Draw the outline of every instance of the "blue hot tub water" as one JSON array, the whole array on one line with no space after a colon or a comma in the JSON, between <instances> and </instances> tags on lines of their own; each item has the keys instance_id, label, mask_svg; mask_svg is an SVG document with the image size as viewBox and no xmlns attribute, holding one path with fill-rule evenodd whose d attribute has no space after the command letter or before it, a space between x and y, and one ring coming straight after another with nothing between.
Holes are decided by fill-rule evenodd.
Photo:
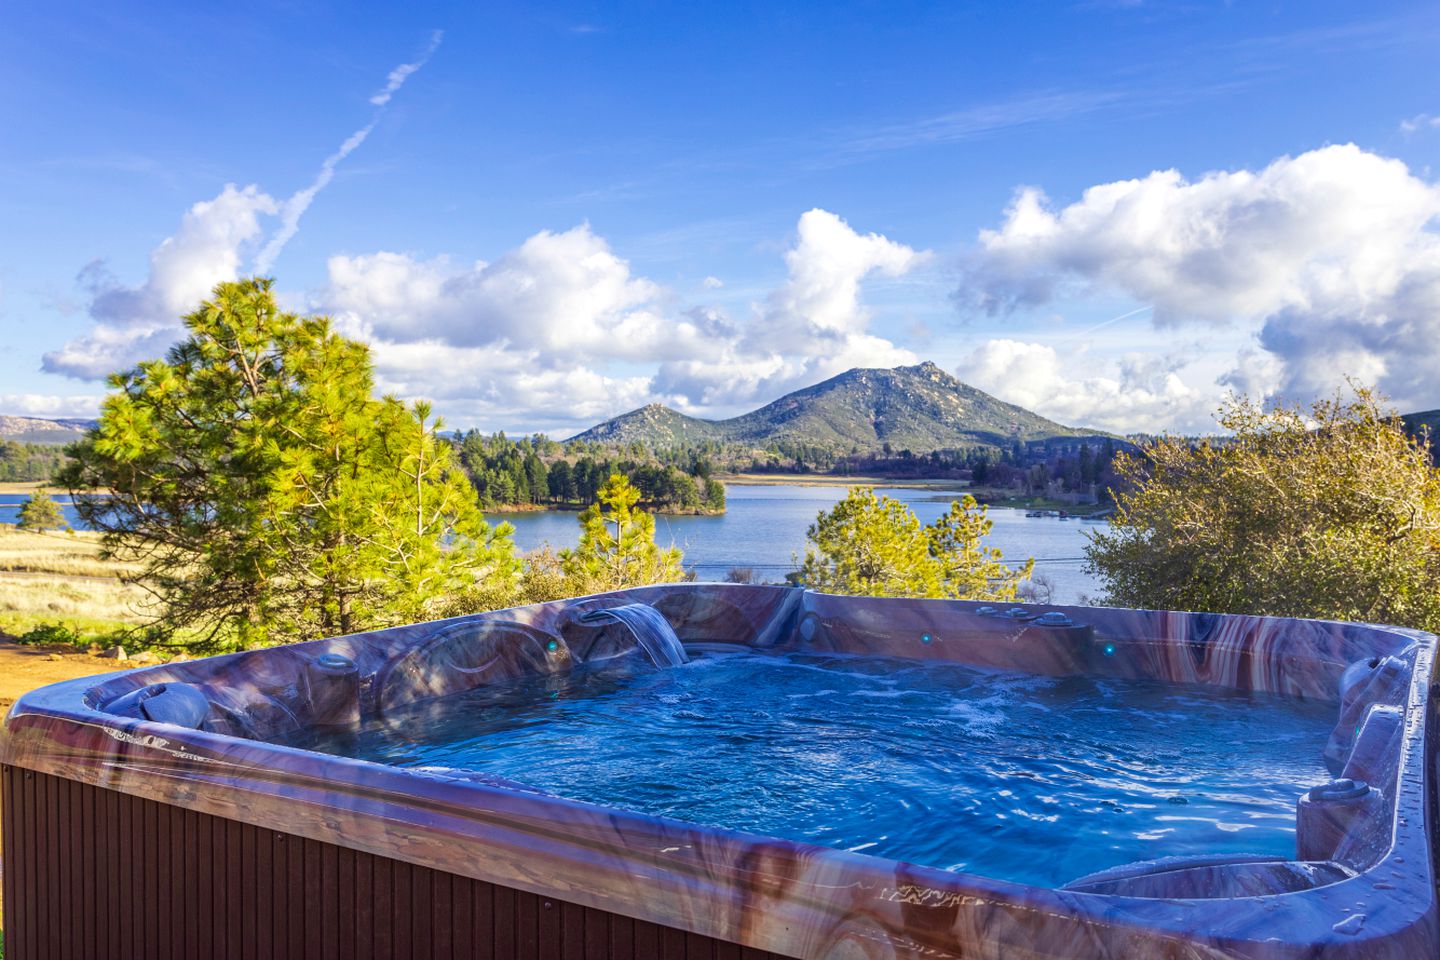
<instances>
[{"instance_id":1,"label":"blue hot tub water","mask_svg":"<svg viewBox=\"0 0 1440 960\"><path fill-rule=\"evenodd\" d=\"M987 671L955 664L831 655L702 654L685 665L663 669L632 663L581 667L566 675L528 678L415 705L342 735L311 736L295 746L398 766L457 768L503 777L567 798L1034 885L1057 886L1092 871L1139 860L1188 855L1294 856L1296 798L1328 777L1320 756L1335 717L1335 705L1156 681L1047 677Z\"/></svg>"}]
</instances>

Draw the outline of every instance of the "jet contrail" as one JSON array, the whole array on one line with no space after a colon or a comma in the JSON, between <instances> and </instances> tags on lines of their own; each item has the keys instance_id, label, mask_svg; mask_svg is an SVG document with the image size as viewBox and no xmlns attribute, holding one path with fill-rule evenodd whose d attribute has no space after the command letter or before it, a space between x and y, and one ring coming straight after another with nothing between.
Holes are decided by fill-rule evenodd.
<instances>
[{"instance_id":1,"label":"jet contrail","mask_svg":"<svg viewBox=\"0 0 1440 960\"><path fill-rule=\"evenodd\" d=\"M385 87L369 99L376 108L370 122L347 138L338 149L324 160L317 175L310 185L295 193L284 202L280 211L281 223L279 228L256 257L253 266L253 272L257 274L267 273L283 248L298 231L299 221L318 193L332 181L337 165L362 144L377 124L387 104L408 78L426 64L436 51L443 37L443 31L435 30L422 56L416 61L399 65L389 73Z\"/></svg>"},{"instance_id":2,"label":"jet contrail","mask_svg":"<svg viewBox=\"0 0 1440 960\"><path fill-rule=\"evenodd\" d=\"M1080 338L1120 321L1145 312L1153 310L1153 306L1144 306L1101 322L1076 333L1057 342L1056 347Z\"/></svg>"},{"instance_id":3,"label":"jet contrail","mask_svg":"<svg viewBox=\"0 0 1440 960\"><path fill-rule=\"evenodd\" d=\"M430 42L426 50L416 62L399 65L388 74L386 86L370 98L370 103L378 107L384 107L409 76L424 66L436 51L443 38L443 30L434 30Z\"/></svg>"}]
</instances>

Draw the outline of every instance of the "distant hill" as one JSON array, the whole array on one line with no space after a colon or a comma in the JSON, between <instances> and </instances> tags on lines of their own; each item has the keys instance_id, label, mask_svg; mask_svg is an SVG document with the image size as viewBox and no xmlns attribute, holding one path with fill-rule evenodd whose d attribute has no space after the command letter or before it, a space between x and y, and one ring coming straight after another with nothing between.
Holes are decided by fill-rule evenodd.
<instances>
[{"instance_id":1,"label":"distant hill","mask_svg":"<svg viewBox=\"0 0 1440 960\"><path fill-rule=\"evenodd\" d=\"M853 369L818 384L793 392L752 412L726 420L712 421L692 417L655 403L604 422L570 439L616 443L640 442L654 447L708 440L761 446L782 441L842 450L875 450L887 443L895 450L908 449L915 453L974 446L1007 446L1017 440L1028 443L1060 439L1105 436L1097 432L1072 429L1015 405L1004 402L953 377L933 363L889 369Z\"/></svg>"},{"instance_id":2,"label":"distant hill","mask_svg":"<svg viewBox=\"0 0 1440 960\"><path fill-rule=\"evenodd\" d=\"M78 441L85 432L96 425L96 421L84 419L48 419L0 414L0 439L41 444L63 445Z\"/></svg>"},{"instance_id":3,"label":"distant hill","mask_svg":"<svg viewBox=\"0 0 1440 960\"><path fill-rule=\"evenodd\" d=\"M570 439L622 444L638 441L648 444L670 444L729 439L723 426L730 421L715 422L689 416L658 403L653 403L608 420L589 429Z\"/></svg>"},{"instance_id":4,"label":"distant hill","mask_svg":"<svg viewBox=\"0 0 1440 960\"><path fill-rule=\"evenodd\" d=\"M1440 409L1400 415L1406 430L1413 434L1418 433L1423 428L1428 429L1432 443L1440 441Z\"/></svg>"},{"instance_id":5,"label":"distant hill","mask_svg":"<svg viewBox=\"0 0 1440 960\"><path fill-rule=\"evenodd\" d=\"M1405 428L1411 435L1418 436L1424 431L1430 444L1432 460L1440 466L1440 409L1425 411L1401 415L1401 420Z\"/></svg>"}]
</instances>

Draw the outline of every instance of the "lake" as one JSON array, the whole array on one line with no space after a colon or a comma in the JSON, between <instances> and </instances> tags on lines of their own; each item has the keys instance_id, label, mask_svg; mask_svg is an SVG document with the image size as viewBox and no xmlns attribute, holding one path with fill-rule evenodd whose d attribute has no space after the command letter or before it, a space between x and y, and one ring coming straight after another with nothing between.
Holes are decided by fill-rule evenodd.
<instances>
[{"instance_id":1,"label":"lake","mask_svg":"<svg viewBox=\"0 0 1440 960\"><path fill-rule=\"evenodd\" d=\"M759 580L778 582L797 566L793 558L805 554L807 530L818 514L846 496L842 486L750 485L727 485L727 512L720 516L656 516L656 541L664 546L673 543L684 551L685 566L693 567L701 580L724 580L731 567L753 568ZM1083 569L1085 531L1103 526L1103 522L1026 517L1022 510L992 507L988 514L994 525L987 543L1000 549L1007 561L1021 562L1034 556L1037 572L1043 572L1054 582L1056 603L1078 603L1085 594L1093 598L1103 592L1101 585ZM574 512L550 511L488 516L492 523L502 519L515 526L515 542L521 550L529 551L548 543L556 548L572 546L578 541L578 523ZM951 503L965 492L876 487L876 492L907 503L923 523L930 523L949 510Z\"/></svg>"},{"instance_id":2,"label":"lake","mask_svg":"<svg viewBox=\"0 0 1440 960\"><path fill-rule=\"evenodd\" d=\"M21 505L29 499L28 494L20 494L0 493L0 523L14 524L18 522L18 515ZM68 495L58 495L52 497L61 507L67 522L73 527L80 529L85 528L72 504Z\"/></svg>"},{"instance_id":3,"label":"lake","mask_svg":"<svg viewBox=\"0 0 1440 960\"><path fill-rule=\"evenodd\" d=\"M701 580L723 580L732 567L752 567L759 580L778 582L795 567L794 557L804 555L806 531L818 514L845 496L845 488L838 486L801 486L781 484L742 485L727 486L728 510L723 516L656 516L656 542L681 547L687 567L693 567ZM1099 522L1026 517L1019 509L993 508L988 512L994 526L987 542L1001 550L1006 560L1018 563L1034 556L1037 572L1044 572L1054 583L1054 603L1075 603L1103 592L1100 584L1083 569L1085 532L1103 525ZM490 515L491 523L505 519L515 527L515 544L524 552L548 544L557 548L574 546L578 539L577 514L568 510ZM876 492L907 503L926 524L941 516L964 491L879 488ZM0 522L15 523L24 494L0 494ZM56 497L72 526L82 526L67 497Z\"/></svg>"}]
</instances>

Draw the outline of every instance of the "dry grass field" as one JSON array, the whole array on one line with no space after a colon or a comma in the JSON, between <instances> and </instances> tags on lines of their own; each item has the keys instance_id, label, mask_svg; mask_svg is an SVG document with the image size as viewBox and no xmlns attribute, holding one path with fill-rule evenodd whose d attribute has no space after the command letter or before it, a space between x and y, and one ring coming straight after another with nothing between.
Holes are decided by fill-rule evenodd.
<instances>
[{"instance_id":1,"label":"dry grass field","mask_svg":"<svg viewBox=\"0 0 1440 960\"><path fill-rule=\"evenodd\" d=\"M17 636L40 624L61 624L81 634L105 634L142 623L146 594L141 588L122 583L118 578L127 571L126 566L100 558L98 535L88 533L26 532L9 525L0 525L0 631Z\"/></svg>"},{"instance_id":2,"label":"dry grass field","mask_svg":"<svg viewBox=\"0 0 1440 960\"><path fill-rule=\"evenodd\" d=\"M99 534L85 532L33 532L20 530L12 525L0 525L0 572L25 572L48 573L74 577L91 577L114 579L134 569L100 557Z\"/></svg>"},{"instance_id":3,"label":"dry grass field","mask_svg":"<svg viewBox=\"0 0 1440 960\"><path fill-rule=\"evenodd\" d=\"M87 533L31 533L0 523L0 710L5 709L27 690L53 682L126 667L126 662L92 656L69 644L18 645L12 640L39 626L59 626L80 638L80 644L110 641L117 632L143 623L144 591L117 579L124 566L100 559L98 537Z\"/></svg>"}]
</instances>

